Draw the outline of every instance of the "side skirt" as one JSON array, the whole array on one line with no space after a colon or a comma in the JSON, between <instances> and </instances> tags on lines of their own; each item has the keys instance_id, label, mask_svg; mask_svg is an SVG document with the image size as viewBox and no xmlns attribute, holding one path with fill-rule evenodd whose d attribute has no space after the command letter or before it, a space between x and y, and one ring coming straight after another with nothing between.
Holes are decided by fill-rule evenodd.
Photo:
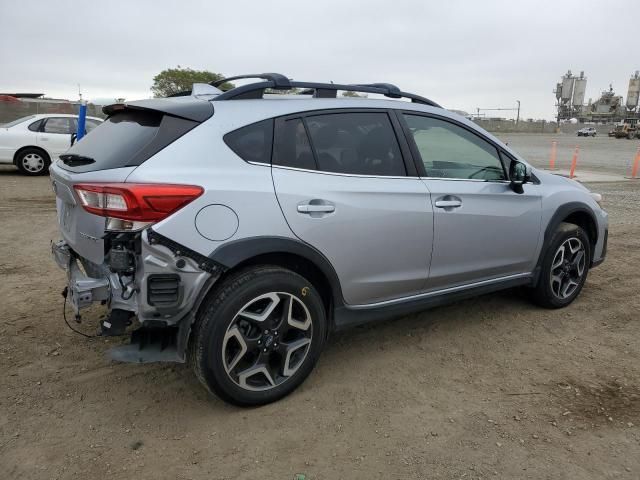
<instances>
[{"instance_id":1,"label":"side skirt","mask_svg":"<svg viewBox=\"0 0 640 480\"><path fill-rule=\"evenodd\" d=\"M353 306L340 306L334 310L334 320L335 332L348 328L368 323L391 319L429 309L435 307L452 303L457 301L514 287L532 284L533 274L524 274L460 287L422 294L408 299L394 300L371 305Z\"/></svg>"}]
</instances>

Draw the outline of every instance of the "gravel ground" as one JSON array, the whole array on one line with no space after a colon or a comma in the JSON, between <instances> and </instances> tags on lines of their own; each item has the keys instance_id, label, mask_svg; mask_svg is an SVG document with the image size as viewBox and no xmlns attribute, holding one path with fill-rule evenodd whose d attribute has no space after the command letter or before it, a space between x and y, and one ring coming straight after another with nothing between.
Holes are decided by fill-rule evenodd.
<instances>
[{"instance_id":1,"label":"gravel ground","mask_svg":"<svg viewBox=\"0 0 640 480\"><path fill-rule=\"evenodd\" d=\"M233 408L208 395L185 366L164 364L138 365L117 364L105 359L107 348L121 340L85 339L67 330L61 318L64 276L48 255L48 240L57 238L53 196L47 178L23 178L9 168L0 169L0 274L0 296L4 299L0 335L0 477L8 479L246 479L293 479L298 472L310 479L370 478L640 479L640 326L638 322L640 245L640 184L633 182L592 185L603 194L612 220L608 261L592 271L580 298L567 309L552 311L533 307L519 290L490 295L378 325L360 328L333 337L313 374L296 393L273 405L251 409ZM90 333L97 327L95 319L78 327ZM602 139L612 145L632 145L626 142Z\"/></svg>"}]
</instances>

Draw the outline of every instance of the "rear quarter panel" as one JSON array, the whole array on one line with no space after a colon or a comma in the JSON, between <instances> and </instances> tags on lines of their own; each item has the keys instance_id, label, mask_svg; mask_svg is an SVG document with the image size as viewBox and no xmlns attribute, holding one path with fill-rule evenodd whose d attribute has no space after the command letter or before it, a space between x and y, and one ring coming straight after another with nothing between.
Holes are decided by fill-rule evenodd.
<instances>
[{"instance_id":1,"label":"rear quarter panel","mask_svg":"<svg viewBox=\"0 0 640 480\"><path fill-rule=\"evenodd\" d=\"M222 138L224 134L247 123L238 123L228 116L212 117L152 157L134 170L126 182L171 183L197 185L204 188L204 194L182 209L153 227L155 231L203 255L210 255L219 245L244 238L267 235L293 238L280 210L274 191L270 166L248 164L227 147ZM212 240L201 235L196 227L196 217L203 208L210 205L223 205L234 211L238 219L237 229L232 236L223 240Z\"/></svg>"}]
</instances>

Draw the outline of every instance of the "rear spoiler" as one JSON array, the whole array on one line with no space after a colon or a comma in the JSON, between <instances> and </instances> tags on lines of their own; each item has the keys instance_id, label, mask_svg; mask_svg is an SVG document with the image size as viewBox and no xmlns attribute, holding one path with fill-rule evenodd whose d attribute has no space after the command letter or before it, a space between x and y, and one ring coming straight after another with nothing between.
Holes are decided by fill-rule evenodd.
<instances>
[{"instance_id":1,"label":"rear spoiler","mask_svg":"<svg viewBox=\"0 0 640 480\"><path fill-rule=\"evenodd\" d=\"M139 110L160 112L169 115L197 122L203 122L212 116L214 112L211 102L191 97L180 97L176 98L166 98L142 100L130 102L113 104L104 106L102 110L106 115L110 116L118 112L129 110Z\"/></svg>"}]
</instances>

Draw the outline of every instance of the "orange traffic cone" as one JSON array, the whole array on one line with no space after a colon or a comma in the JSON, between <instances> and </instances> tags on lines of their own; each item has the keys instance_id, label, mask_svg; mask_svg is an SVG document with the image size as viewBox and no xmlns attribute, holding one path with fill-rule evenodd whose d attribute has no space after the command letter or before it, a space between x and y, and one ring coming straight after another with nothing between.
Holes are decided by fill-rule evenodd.
<instances>
[{"instance_id":1,"label":"orange traffic cone","mask_svg":"<svg viewBox=\"0 0 640 480\"><path fill-rule=\"evenodd\" d=\"M579 148L580 147L576 146L574 152L571 164L569 178L573 179L575 175L575 170L576 170Z\"/></svg>"},{"instance_id":2,"label":"orange traffic cone","mask_svg":"<svg viewBox=\"0 0 640 480\"><path fill-rule=\"evenodd\" d=\"M549 170L555 170L556 157L557 153L557 141L553 140L555 141L552 141L550 158L549 161Z\"/></svg>"},{"instance_id":3,"label":"orange traffic cone","mask_svg":"<svg viewBox=\"0 0 640 480\"><path fill-rule=\"evenodd\" d=\"M637 175L640 165L640 147L638 147L635 157L632 169L631 178L632 179L638 179Z\"/></svg>"}]
</instances>

